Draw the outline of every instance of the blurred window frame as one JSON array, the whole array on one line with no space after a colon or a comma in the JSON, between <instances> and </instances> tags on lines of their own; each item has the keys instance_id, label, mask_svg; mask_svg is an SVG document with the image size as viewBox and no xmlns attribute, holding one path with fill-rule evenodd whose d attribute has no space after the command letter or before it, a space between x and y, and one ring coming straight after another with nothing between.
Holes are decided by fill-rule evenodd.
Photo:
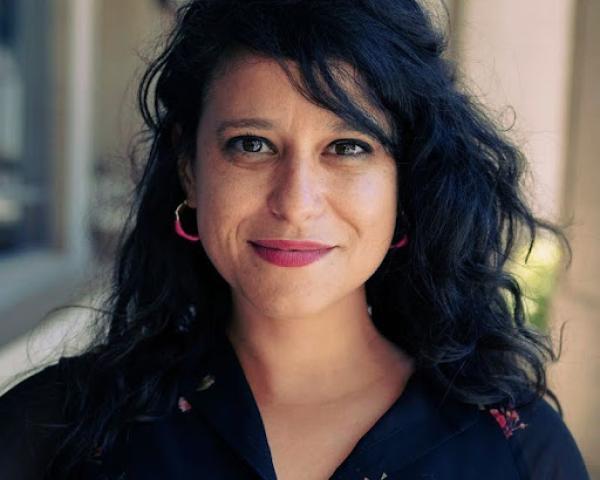
<instances>
[{"instance_id":1,"label":"blurred window frame","mask_svg":"<svg viewBox=\"0 0 600 480\"><path fill-rule=\"evenodd\" d=\"M88 219L92 156L92 124L95 0L17 0L21 20L17 22L16 28L27 27L27 60L34 70L24 74L38 77L23 82L43 103L41 124L28 124L29 119L25 119L24 143L28 143L35 134L36 150L27 154L36 156L36 165L44 171L44 200L47 204L44 214L45 231L38 242L26 249L7 252L0 257L0 345L7 343L34 328L50 309L75 299L86 290L82 283L92 264ZM26 106L24 116L36 117ZM47 45L39 45L42 38L47 41Z\"/></svg>"}]
</instances>

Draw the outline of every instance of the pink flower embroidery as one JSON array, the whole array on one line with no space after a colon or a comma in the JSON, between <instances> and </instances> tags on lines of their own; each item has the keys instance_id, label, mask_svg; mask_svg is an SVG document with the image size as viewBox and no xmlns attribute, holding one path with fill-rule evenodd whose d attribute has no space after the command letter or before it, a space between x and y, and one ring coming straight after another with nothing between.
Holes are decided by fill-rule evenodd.
<instances>
[{"instance_id":1,"label":"pink flower embroidery","mask_svg":"<svg viewBox=\"0 0 600 480\"><path fill-rule=\"evenodd\" d=\"M527 428L527 424L521 422L518 414L515 409L500 407L499 409L493 408L489 410L490 414L494 417L502 430L506 438L510 438L516 430Z\"/></svg>"},{"instance_id":2,"label":"pink flower embroidery","mask_svg":"<svg viewBox=\"0 0 600 480\"><path fill-rule=\"evenodd\" d=\"M178 407L180 410L180 411L185 413L185 412L189 411L192 407L190 403L183 397L179 397L178 402Z\"/></svg>"}]
</instances>

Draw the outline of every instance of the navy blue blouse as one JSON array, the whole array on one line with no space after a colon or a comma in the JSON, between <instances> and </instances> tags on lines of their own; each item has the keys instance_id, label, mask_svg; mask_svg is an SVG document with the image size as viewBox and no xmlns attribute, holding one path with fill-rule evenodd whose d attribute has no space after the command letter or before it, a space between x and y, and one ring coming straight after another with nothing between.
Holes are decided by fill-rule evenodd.
<instances>
[{"instance_id":1,"label":"navy blue blouse","mask_svg":"<svg viewBox=\"0 0 600 480\"><path fill-rule=\"evenodd\" d=\"M569 431L555 410L543 399L518 410L502 405L479 407L445 399L429 386L423 375L417 372L410 379L403 393L360 440L330 478L337 480L381 480L385 479L422 480L513 480L521 479L583 480L589 478L580 453ZM177 405L158 420L136 423L110 454L99 451L82 478L98 480L119 479L161 480L170 479L277 479L260 413L235 352L227 337L223 335L215 344L206 360L200 363L191 362L181 379ZM0 478L4 480L41 479L43 467L57 440L47 429L58 421L61 398L60 366L64 359L59 364L48 367L19 384L0 398Z\"/></svg>"}]
</instances>

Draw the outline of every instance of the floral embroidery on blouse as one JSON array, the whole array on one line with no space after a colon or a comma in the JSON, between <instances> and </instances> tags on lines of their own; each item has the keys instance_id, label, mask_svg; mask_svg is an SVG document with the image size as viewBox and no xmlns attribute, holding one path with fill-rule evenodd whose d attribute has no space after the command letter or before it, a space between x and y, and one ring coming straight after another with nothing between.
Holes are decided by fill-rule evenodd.
<instances>
[{"instance_id":1,"label":"floral embroidery on blouse","mask_svg":"<svg viewBox=\"0 0 600 480\"><path fill-rule=\"evenodd\" d=\"M490 414L494 417L496 421L499 425L507 439L511 437L515 431L526 428L527 424L521 422L518 412L512 408L498 407L500 408L493 408L489 409Z\"/></svg>"},{"instance_id":2,"label":"floral embroidery on blouse","mask_svg":"<svg viewBox=\"0 0 600 480\"><path fill-rule=\"evenodd\" d=\"M383 473L379 480L384 480L388 478L387 474L384 471ZM367 477L364 477L363 480L371 480Z\"/></svg>"},{"instance_id":3,"label":"floral embroidery on blouse","mask_svg":"<svg viewBox=\"0 0 600 480\"><path fill-rule=\"evenodd\" d=\"M191 410L192 407L188 400L182 396L178 398L178 407L180 411L184 413L190 410Z\"/></svg>"}]
</instances>

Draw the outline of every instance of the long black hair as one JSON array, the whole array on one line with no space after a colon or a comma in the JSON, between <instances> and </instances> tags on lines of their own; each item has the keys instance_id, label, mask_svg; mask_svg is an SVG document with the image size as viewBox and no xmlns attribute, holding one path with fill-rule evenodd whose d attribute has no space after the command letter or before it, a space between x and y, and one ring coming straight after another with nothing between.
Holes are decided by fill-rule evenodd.
<instances>
[{"instance_id":1,"label":"long black hair","mask_svg":"<svg viewBox=\"0 0 600 480\"><path fill-rule=\"evenodd\" d=\"M205 99L222 66L238 52L250 52L273 58L285 68L289 59L297 63L301 75L295 86L308 100L373 133L397 161L398 215L393 243L407 233L410 241L404 249L391 250L365 286L373 320L383 334L415 359L416 367L451 398L471 404L516 403L548 394L544 365L556 358L550 339L528 325L519 283L505 268L521 241L532 249L538 230L546 230L571 252L566 237L558 226L535 217L524 199L522 181L528 165L521 152L473 99L459 87L454 65L442 55L448 43L428 12L416 0L194 0L178 9L175 25L158 56L149 65L139 86L139 105L146 127L147 149L132 208L119 245L111 296L98 320L102 326L93 344L79 357L87 359L84 375L72 368L67 409L76 419L57 452L55 466L63 468L54 478L71 474L97 447L109 452L117 437L133 422L150 418L175 404L177 379L190 351L210 342L211 335L227 325L231 304L230 288L211 263L200 245L184 241L173 232L174 209L186 197L178 175L180 158L194 158L195 136ZM385 132L368 117L336 79L336 67L341 62L353 66L360 75L360 87L370 102L392 121L393 133Z\"/></svg>"}]
</instances>

